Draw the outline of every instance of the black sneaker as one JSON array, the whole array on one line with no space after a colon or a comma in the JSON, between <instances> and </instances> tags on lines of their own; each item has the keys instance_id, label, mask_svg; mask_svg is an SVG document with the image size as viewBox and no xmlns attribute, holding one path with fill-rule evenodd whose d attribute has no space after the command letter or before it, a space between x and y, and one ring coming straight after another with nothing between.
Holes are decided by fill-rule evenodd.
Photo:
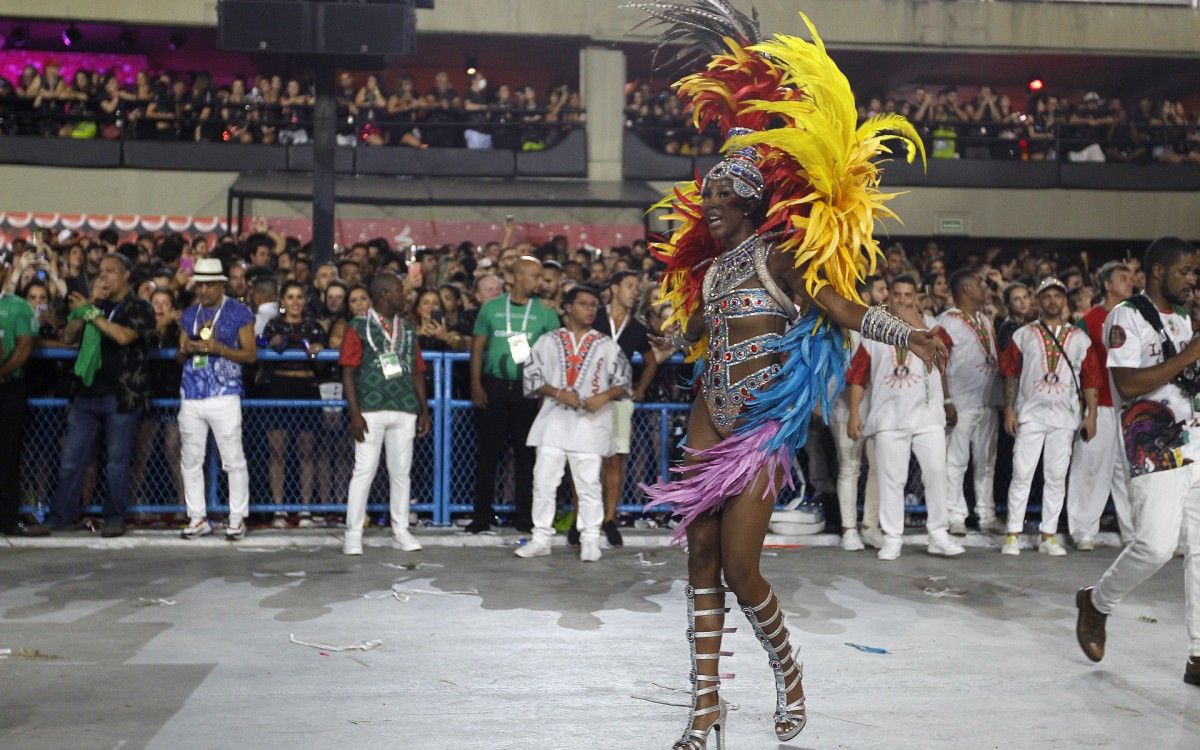
<instances>
[{"instance_id":1,"label":"black sneaker","mask_svg":"<svg viewBox=\"0 0 1200 750\"><path fill-rule=\"evenodd\" d=\"M567 532L567 539L569 547L576 549L580 548L580 533L577 527L572 523Z\"/></svg>"},{"instance_id":2,"label":"black sneaker","mask_svg":"<svg viewBox=\"0 0 1200 750\"><path fill-rule=\"evenodd\" d=\"M101 532L101 538L111 538L123 536L126 532L126 528L123 523L109 524L106 523Z\"/></svg>"},{"instance_id":3,"label":"black sneaker","mask_svg":"<svg viewBox=\"0 0 1200 750\"><path fill-rule=\"evenodd\" d=\"M11 525L0 528L0 533L10 536L37 537L44 537L50 535L51 531L48 527L40 524L28 524L19 521Z\"/></svg>"},{"instance_id":4,"label":"black sneaker","mask_svg":"<svg viewBox=\"0 0 1200 750\"><path fill-rule=\"evenodd\" d=\"M479 534L490 530L491 524L485 520L475 519L463 529L468 533L473 534Z\"/></svg>"},{"instance_id":5,"label":"black sneaker","mask_svg":"<svg viewBox=\"0 0 1200 750\"><path fill-rule=\"evenodd\" d=\"M623 545L623 539L615 520L604 521L601 527L606 536L609 543L613 548L621 548Z\"/></svg>"}]
</instances>

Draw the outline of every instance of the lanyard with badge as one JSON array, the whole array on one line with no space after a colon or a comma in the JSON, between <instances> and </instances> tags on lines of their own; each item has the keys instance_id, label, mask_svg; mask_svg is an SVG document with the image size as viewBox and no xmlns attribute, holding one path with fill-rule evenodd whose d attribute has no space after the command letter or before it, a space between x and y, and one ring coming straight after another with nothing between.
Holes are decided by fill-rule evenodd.
<instances>
[{"instance_id":1,"label":"lanyard with badge","mask_svg":"<svg viewBox=\"0 0 1200 750\"><path fill-rule=\"evenodd\" d=\"M211 320L205 322L203 326L199 326L200 319L204 312L203 304L198 304L196 314L193 321L192 333L193 337L198 337L200 341L208 342L212 340L215 334L215 329L225 303L225 299L223 299L217 311ZM209 361L208 352L195 354L192 359L193 369L203 369L208 367Z\"/></svg>"},{"instance_id":2,"label":"lanyard with badge","mask_svg":"<svg viewBox=\"0 0 1200 750\"><path fill-rule=\"evenodd\" d=\"M526 331L527 331L530 313L533 306L533 299L527 300L525 311L521 326L521 331L513 334L511 315L511 295L506 295L505 315L506 327L505 332L514 364L522 365L531 357L531 348Z\"/></svg>"},{"instance_id":3,"label":"lanyard with badge","mask_svg":"<svg viewBox=\"0 0 1200 750\"><path fill-rule=\"evenodd\" d=\"M631 314L627 311L624 319L619 329L615 326L615 318L611 315L611 309L608 314L610 330L610 333L614 341L618 341L628 325Z\"/></svg>"},{"instance_id":4,"label":"lanyard with badge","mask_svg":"<svg viewBox=\"0 0 1200 750\"><path fill-rule=\"evenodd\" d=\"M368 311L368 324L366 328L368 343L377 354L380 366L385 379L390 380L405 375L405 369L402 359L404 353L400 317L393 317L391 334L384 327L382 321L373 308ZM373 340L371 321L377 325L383 334L387 343L387 350L381 353Z\"/></svg>"}]
</instances>

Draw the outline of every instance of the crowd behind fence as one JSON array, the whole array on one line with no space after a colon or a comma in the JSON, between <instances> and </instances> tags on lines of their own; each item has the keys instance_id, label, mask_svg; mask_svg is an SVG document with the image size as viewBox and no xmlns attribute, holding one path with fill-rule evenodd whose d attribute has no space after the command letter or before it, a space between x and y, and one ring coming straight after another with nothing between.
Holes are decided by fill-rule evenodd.
<instances>
[{"instance_id":1,"label":"crowd behind fence","mask_svg":"<svg viewBox=\"0 0 1200 750\"><path fill-rule=\"evenodd\" d=\"M251 513L344 514L345 495L353 465L353 451L343 399L285 400L246 398L242 400L244 450L251 469ZM474 406L470 400L454 398L451 388L456 368L466 368L470 355L430 351L424 355L434 377L429 402L434 427L429 436L416 442L412 472L412 510L433 526L453 525L456 515L472 512L477 440ZM178 399L153 399L143 417L134 456L130 514L172 514L185 512L179 475ZM637 403L630 450L618 512L640 515L645 501L638 486L667 475L670 466L683 457L680 445L690 408L688 402ZM22 471L23 513L43 513L57 478L59 453L65 433L68 400L58 398L32 398L27 423ZM267 476L269 431L284 430L293 439L302 431L314 430L312 456L300 457L293 443L287 460L285 502L279 506L271 502ZM228 514L226 487L217 451L210 435L205 468L208 512L215 515ZM84 513L98 513L105 489L104 460L95 460L85 484ZM511 454L501 465L496 488L496 510L502 521L513 512ZM925 513L920 472L914 461L910 468L906 490L911 514ZM367 509L373 513L388 511L387 467L382 466L372 488ZM301 461L312 461L313 487L311 498L302 498L298 477ZM259 351L261 361L308 359L303 353ZM76 356L72 349L42 349L35 356L44 359L67 360ZM799 492L812 487L803 479L803 461L795 463L793 479ZM151 359L174 361L175 349L160 349L151 351ZM336 362L339 353L328 349L315 356L318 361ZM570 482L564 482L562 500L571 499ZM778 498L781 506L793 498L786 493ZM683 363L678 354L670 363Z\"/></svg>"}]
</instances>

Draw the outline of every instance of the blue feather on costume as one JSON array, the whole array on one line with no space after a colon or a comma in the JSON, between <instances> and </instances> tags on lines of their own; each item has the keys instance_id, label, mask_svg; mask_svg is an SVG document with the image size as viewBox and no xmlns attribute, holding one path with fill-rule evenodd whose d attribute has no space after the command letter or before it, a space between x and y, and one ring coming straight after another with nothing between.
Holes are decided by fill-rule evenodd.
<instances>
[{"instance_id":1,"label":"blue feather on costume","mask_svg":"<svg viewBox=\"0 0 1200 750\"><path fill-rule=\"evenodd\" d=\"M815 305L787 331L773 347L783 358L781 370L768 387L755 393L746 406L742 416L742 423L734 432L745 432L759 428L770 419L779 422L781 428L761 449L769 452L785 446L794 452L805 445L810 417L819 403L826 423L834 402L845 386L845 374L848 363L844 332L829 321L824 312Z\"/></svg>"}]
</instances>

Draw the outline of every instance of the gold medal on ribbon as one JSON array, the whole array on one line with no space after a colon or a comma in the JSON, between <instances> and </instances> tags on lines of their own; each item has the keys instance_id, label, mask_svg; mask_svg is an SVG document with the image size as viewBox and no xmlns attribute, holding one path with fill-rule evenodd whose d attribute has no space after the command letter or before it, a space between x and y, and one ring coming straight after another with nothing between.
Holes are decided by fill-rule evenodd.
<instances>
[{"instance_id":1,"label":"gold medal on ribbon","mask_svg":"<svg viewBox=\"0 0 1200 750\"><path fill-rule=\"evenodd\" d=\"M207 324L200 329L199 334L200 339L204 341L208 341L212 339L213 333L212 327Z\"/></svg>"}]
</instances>

